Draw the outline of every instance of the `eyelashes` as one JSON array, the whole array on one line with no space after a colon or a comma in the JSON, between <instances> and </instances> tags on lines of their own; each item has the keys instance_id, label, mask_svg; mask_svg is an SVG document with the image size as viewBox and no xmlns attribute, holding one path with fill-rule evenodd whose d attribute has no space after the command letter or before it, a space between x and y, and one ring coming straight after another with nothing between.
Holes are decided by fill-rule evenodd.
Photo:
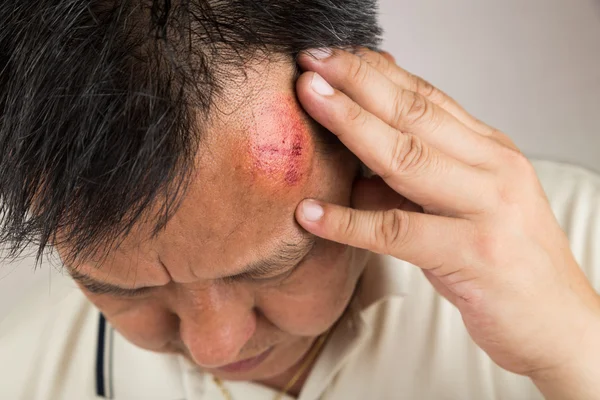
<instances>
[{"instance_id":1,"label":"eyelashes","mask_svg":"<svg viewBox=\"0 0 600 400\"><path fill-rule=\"evenodd\" d=\"M292 267L287 267L282 273L280 268L269 266L265 266L264 270L261 268L251 273L237 275L237 276L223 278L222 281L226 283L251 282L252 283L262 283L273 282L289 276L295 270L303 263L304 259Z\"/></svg>"},{"instance_id":2,"label":"eyelashes","mask_svg":"<svg viewBox=\"0 0 600 400\"><path fill-rule=\"evenodd\" d=\"M87 283L85 284L80 284L90 293L96 295L109 295L117 297L127 297L132 298L141 296L148 293L153 288L144 288L132 289L116 288L112 286L106 285L99 283Z\"/></svg>"}]
</instances>

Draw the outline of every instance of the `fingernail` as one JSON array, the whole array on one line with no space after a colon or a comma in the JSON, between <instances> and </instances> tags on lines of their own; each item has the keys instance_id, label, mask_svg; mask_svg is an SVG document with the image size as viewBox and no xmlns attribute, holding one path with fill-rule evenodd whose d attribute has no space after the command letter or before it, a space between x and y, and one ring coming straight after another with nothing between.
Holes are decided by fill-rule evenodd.
<instances>
[{"instance_id":1,"label":"fingernail","mask_svg":"<svg viewBox=\"0 0 600 400\"><path fill-rule=\"evenodd\" d=\"M304 218L308 221L315 222L321 219L324 214L323 208L316 202L312 200L307 200L302 203L302 211Z\"/></svg>"},{"instance_id":2,"label":"fingernail","mask_svg":"<svg viewBox=\"0 0 600 400\"><path fill-rule=\"evenodd\" d=\"M330 96L334 94L334 90L318 73L313 73L313 77L311 82L311 86L314 91L320 95L325 96Z\"/></svg>"},{"instance_id":3,"label":"fingernail","mask_svg":"<svg viewBox=\"0 0 600 400\"><path fill-rule=\"evenodd\" d=\"M318 48L316 49L311 49L306 52L308 54L314 58L318 60L324 60L331 56L333 53L331 49L329 48Z\"/></svg>"}]
</instances>

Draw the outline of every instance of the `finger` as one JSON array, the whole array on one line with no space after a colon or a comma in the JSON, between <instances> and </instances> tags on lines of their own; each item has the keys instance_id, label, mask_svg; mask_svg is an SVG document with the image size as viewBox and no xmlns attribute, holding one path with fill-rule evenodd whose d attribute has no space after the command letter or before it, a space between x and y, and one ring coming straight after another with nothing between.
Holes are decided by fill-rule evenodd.
<instances>
[{"instance_id":1,"label":"finger","mask_svg":"<svg viewBox=\"0 0 600 400\"><path fill-rule=\"evenodd\" d=\"M299 57L299 64L318 73L333 86L347 95L365 109L396 129L417 135L435 147L449 155L470 165L481 165L491 160L494 149L493 143L471 130L443 109L428 101L425 97L396 85L361 58L343 51L335 51L332 56L319 60L309 56Z\"/></svg>"},{"instance_id":2,"label":"finger","mask_svg":"<svg viewBox=\"0 0 600 400\"><path fill-rule=\"evenodd\" d=\"M356 54L397 85L404 89L420 94L430 101L448 112L465 125L481 135L488 136L500 143L510 148L517 149L517 147L509 137L496 129L484 123L471 115L451 97L441 90L422 78L407 71L397 65L394 58L386 52L376 52L365 48L354 54Z\"/></svg>"},{"instance_id":3,"label":"finger","mask_svg":"<svg viewBox=\"0 0 600 400\"><path fill-rule=\"evenodd\" d=\"M470 223L465 220L397 210L381 211L364 211L311 200L303 200L296 210L296 219L303 228L319 237L382 254L386 254L409 262L426 270L438 270L446 265L445 275L449 273L451 268L467 265L468 260L464 256L471 237Z\"/></svg>"},{"instance_id":4,"label":"finger","mask_svg":"<svg viewBox=\"0 0 600 400\"><path fill-rule=\"evenodd\" d=\"M297 91L298 97L304 108L314 119L335 135L368 167L376 174L382 177L392 189L431 212L451 215L478 214L493 206L494 182L486 171L468 166L430 146L418 137L401 133L359 106L344 94L329 87L320 87L327 84L318 74L308 73L300 77Z\"/></svg>"},{"instance_id":5,"label":"finger","mask_svg":"<svg viewBox=\"0 0 600 400\"><path fill-rule=\"evenodd\" d=\"M377 70L400 87L420 94L435 104L445 109L466 125L477 132L484 135L489 135L493 133L494 129L473 117L451 97L422 78L407 71L397 65L395 61L380 53L364 48L356 54Z\"/></svg>"},{"instance_id":6,"label":"finger","mask_svg":"<svg viewBox=\"0 0 600 400\"><path fill-rule=\"evenodd\" d=\"M422 208L399 194L389 187L381 177L377 176L370 178L362 178L355 181L353 186L352 195L352 207L356 209L373 211L380 210L401 209L405 211L422 212Z\"/></svg>"},{"instance_id":7,"label":"finger","mask_svg":"<svg viewBox=\"0 0 600 400\"><path fill-rule=\"evenodd\" d=\"M381 51L378 53L382 55L381 56L385 58L391 63L396 64L396 60L394 56L390 53L386 51ZM361 54L356 53L359 55Z\"/></svg>"},{"instance_id":8,"label":"finger","mask_svg":"<svg viewBox=\"0 0 600 400\"><path fill-rule=\"evenodd\" d=\"M360 210L373 211L381 211L397 209L410 212L422 213L422 208L393 191L380 177L376 176L371 178L362 178L355 181L353 188L353 195L352 208ZM456 305L456 298L457 294L453 293L451 289L443 284L440 277L433 274L442 272L440 267L430 270L423 270L425 276L439 293L452 303ZM444 270L443 274L448 274Z\"/></svg>"}]
</instances>

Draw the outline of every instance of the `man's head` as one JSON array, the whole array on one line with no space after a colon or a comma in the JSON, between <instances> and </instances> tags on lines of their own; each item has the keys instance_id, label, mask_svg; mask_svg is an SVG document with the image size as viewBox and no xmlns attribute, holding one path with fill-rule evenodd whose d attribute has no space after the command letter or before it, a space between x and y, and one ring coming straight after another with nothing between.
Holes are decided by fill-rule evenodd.
<instances>
[{"instance_id":1,"label":"man's head","mask_svg":"<svg viewBox=\"0 0 600 400\"><path fill-rule=\"evenodd\" d=\"M299 361L315 337L327 330L344 311L364 265L365 253L308 235L294 221L294 209L303 198L313 197L348 205L359 163L300 109L293 90L298 72L293 59L299 51L316 47L376 46L378 37L373 1L321 0L110 1L66 0L61 2L23 1L0 6L0 183L2 207L2 241L16 253L33 241L41 253L47 244L56 248L87 296L103 311L113 326L133 343L150 350L182 352L203 367L229 379L260 379L276 375ZM259 365L223 366L264 353L267 358Z\"/></svg>"}]
</instances>

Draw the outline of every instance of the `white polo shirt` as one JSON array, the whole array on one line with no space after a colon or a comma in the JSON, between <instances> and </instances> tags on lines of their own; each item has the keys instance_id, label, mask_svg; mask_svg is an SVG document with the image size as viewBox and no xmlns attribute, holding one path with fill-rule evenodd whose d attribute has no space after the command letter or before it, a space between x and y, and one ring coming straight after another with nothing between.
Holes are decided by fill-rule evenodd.
<instances>
[{"instance_id":1,"label":"white polo shirt","mask_svg":"<svg viewBox=\"0 0 600 400\"><path fill-rule=\"evenodd\" d=\"M399 399L516 400L543 399L529 379L501 370L471 340L456 309L437 293L416 267L390 257L374 256L364 274L356 295L348 311L332 333L302 391L298 400ZM210 376L179 356L157 354L137 348L112 329L69 279L53 283L53 290L49 293L47 285L39 289L0 323L0 399L21 400L80 400L110 398L118 400L225 400ZM600 292L600 176L579 168L550 162L534 162L557 217L570 238L575 256L596 289ZM247 382L224 382L234 400L271 400L276 392L260 385Z\"/></svg>"}]
</instances>

